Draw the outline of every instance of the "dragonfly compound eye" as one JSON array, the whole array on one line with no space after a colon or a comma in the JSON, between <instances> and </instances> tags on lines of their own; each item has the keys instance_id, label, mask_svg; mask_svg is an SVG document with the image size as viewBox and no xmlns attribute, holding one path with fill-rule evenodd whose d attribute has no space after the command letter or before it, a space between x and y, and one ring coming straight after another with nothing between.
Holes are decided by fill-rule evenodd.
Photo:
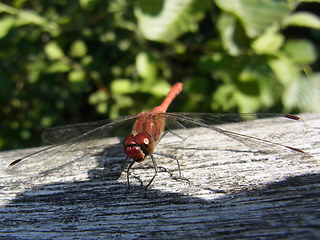
<instances>
[{"instance_id":1,"label":"dragonfly compound eye","mask_svg":"<svg viewBox=\"0 0 320 240\"><path fill-rule=\"evenodd\" d=\"M153 153L154 149L154 145L152 140L148 134L143 133L139 133L134 137L134 141L137 145L141 147L142 151L147 155L151 155Z\"/></svg>"},{"instance_id":2,"label":"dragonfly compound eye","mask_svg":"<svg viewBox=\"0 0 320 240\"><path fill-rule=\"evenodd\" d=\"M123 145L125 149L128 145L134 145L135 144L134 139L134 138L133 134L129 134L125 139L124 138Z\"/></svg>"}]
</instances>

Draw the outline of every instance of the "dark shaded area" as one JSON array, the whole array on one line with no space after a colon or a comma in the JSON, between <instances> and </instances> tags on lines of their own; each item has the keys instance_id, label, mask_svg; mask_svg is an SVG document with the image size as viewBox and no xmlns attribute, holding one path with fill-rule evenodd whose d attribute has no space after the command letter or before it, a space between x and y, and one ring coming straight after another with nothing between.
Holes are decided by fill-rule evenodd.
<instances>
[{"instance_id":1,"label":"dark shaded area","mask_svg":"<svg viewBox=\"0 0 320 240\"><path fill-rule=\"evenodd\" d=\"M116 182L101 178L95 178L89 181L55 184L42 186L26 191L5 207L1 208L0 235L6 238L33 238L41 234L41 238L100 237L158 238L191 238L196 237L222 239L247 238L264 239L280 239L284 238L297 239L317 239L320 235L320 215L319 211L320 203L319 174L292 177L286 180L268 185L260 189L229 194L224 197L208 201L202 199L150 189L145 193L144 188L138 187L132 187L128 190L125 186ZM21 214L29 216L22 220Z\"/></svg>"}]
</instances>

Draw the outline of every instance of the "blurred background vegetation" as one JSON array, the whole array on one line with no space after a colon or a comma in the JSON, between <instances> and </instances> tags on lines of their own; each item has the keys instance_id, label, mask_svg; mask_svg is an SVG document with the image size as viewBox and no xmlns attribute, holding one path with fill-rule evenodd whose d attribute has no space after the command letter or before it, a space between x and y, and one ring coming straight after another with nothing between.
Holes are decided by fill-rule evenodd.
<instances>
[{"instance_id":1,"label":"blurred background vegetation","mask_svg":"<svg viewBox=\"0 0 320 240\"><path fill-rule=\"evenodd\" d=\"M40 134L43 129L51 126L97 120L106 118L115 119L126 114L136 114L143 109L150 109L159 104L174 82L180 81L184 82L184 90L168 110L173 111L200 112L315 112L320 110L319 40L320 36L319 0L135 0L59 0L45 1L9 0L0 3L0 149L10 149L34 146L41 144Z\"/></svg>"}]
</instances>

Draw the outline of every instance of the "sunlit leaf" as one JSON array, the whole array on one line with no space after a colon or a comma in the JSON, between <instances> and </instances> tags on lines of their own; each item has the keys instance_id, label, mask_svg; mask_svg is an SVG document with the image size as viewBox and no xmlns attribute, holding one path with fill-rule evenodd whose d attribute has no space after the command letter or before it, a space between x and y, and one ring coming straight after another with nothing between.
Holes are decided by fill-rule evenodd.
<instances>
[{"instance_id":1,"label":"sunlit leaf","mask_svg":"<svg viewBox=\"0 0 320 240\"><path fill-rule=\"evenodd\" d=\"M98 113L103 114L107 113L108 109L108 106L106 102L102 102L98 104L96 108Z\"/></svg>"},{"instance_id":2,"label":"sunlit leaf","mask_svg":"<svg viewBox=\"0 0 320 240\"><path fill-rule=\"evenodd\" d=\"M4 18L0 19L0 39L6 36L9 31L15 24L16 20L14 18L10 17L2 17Z\"/></svg>"},{"instance_id":3,"label":"sunlit leaf","mask_svg":"<svg viewBox=\"0 0 320 240\"><path fill-rule=\"evenodd\" d=\"M287 26L295 26L312 28L316 29L320 29L320 18L314 14L307 12L298 12L288 16L285 20L284 25Z\"/></svg>"},{"instance_id":4,"label":"sunlit leaf","mask_svg":"<svg viewBox=\"0 0 320 240\"><path fill-rule=\"evenodd\" d=\"M85 56L87 52L87 48L85 43L81 40L76 40L76 41L72 43L70 51L70 55L73 57L81 57Z\"/></svg>"},{"instance_id":5,"label":"sunlit leaf","mask_svg":"<svg viewBox=\"0 0 320 240\"><path fill-rule=\"evenodd\" d=\"M131 41L130 41L127 39L120 41L117 43L120 50L125 51L127 51L130 47Z\"/></svg>"},{"instance_id":6,"label":"sunlit leaf","mask_svg":"<svg viewBox=\"0 0 320 240\"><path fill-rule=\"evenodd\" d=\"M91 94L89 98L89 103L93 105L97 104L101 102L106 102L108 99L109 98L105 91L103 91L99 89L99 90Z\"/></svg>"},{"instance_id":7,"label":"sunlit leaf","mask_svg":"<svg viewBox=\"0 0 320 240\"><path fill-rule=\"evenodd\" d=\"M276 33L268 32L264 34L263 34L252 43L252 47L258 55L259 54L272 54L277 52L280 48L284 42L284 37L282 34Z\"/></svg>"},{"instance_id":8,"label":"sunlit leaf","mask_svg":"<svg viewBox=\"0 0 320 240\"><path fill-rule=\"evenodd\" d=\"M198 23L204 16L205 12L204 12L207 1L187 0L157 0L153 1L145 0L140 0L135 10L135 14L138 20L138 25L140 30L146 39L162 42L166 42L168 43L173 41L186 32L195 32L198 28Z\"/></svg>"},{"instance_id":9,"label":"sunlit leaf","mask_svg":"<svg viewBox=\"0 0 320 240\"><path fill-rule=\"evenodd\" d=\"M266 29L274 27L277 28L282 20L290 11L289 7L286 1L282 0L276 1L254 0L215 0L216 4L222 9L227 12L229 12L237 16L242 23L247 35L251 37L255 37L267 30Z\"/></svg>"},{"instance_id":10,"label":"sunlit leaf","mask_svg":"<svg viewBox=\"0 0 320 240\"><path fill-rule=\"evenodd\" d=\"M47 67L45 70L46 72L50 73L67 72L71 70L71 68L69 64L67 63L69 62L63 61L56 61L54 62L48 66Z\"/></svg>"},{"instance_id":11,"label":"sunlit leaf","mask_svg":"<svg viewBox=\"0 0 320 240\"><path fill-rule=\"evenodd\" d=\"M320 112L320 103L319 105L320 99L320 74L316 74L308 78L303 76L295 79L290 85L288 85L285 89L282 99L287 111L290 111L296 109L304 109L304 111L313 112Z\"/></svg>"},{"instance_id":12,"label":"sunlit leaf","mask_svg":"<svg viewBox=\"0 0 320 240\"><path fill-rule=\"evenodd\" d=\"M222 42L223 47L228 51L230 55L234 55L235 56L241 53L239 47L234 40L235 36L236 25L236 21L235 17L230 14L222 13L218 20L217 25L218 28L221 36Z\"/></svg>"},{"instance_id":13,"label":"sunlit leaf","mask_svg":"<svg viewBox=\"0 0 320 240\"><path fill-rule=\"evenodd\" d=\"M81 0L79 1L81 8L88 10L92 9L97 2L97 0Z\"/></svg>"},{"instance_id":14,"label":"sunlit leaf","mask_svg":"<svg viewBox=\"0 0 320 240\"><path fill-rule=\"evenodd\" d=\"M121 94L125 94L132 93L137 91L137 89L136 85L132 83L129 79L116 79L112 81L110 88L112 93Z\"/></svg>"},{"instance_id":15,"label":"sunlit leaf","mask_svg":"<svg viewBox=\"0 0 320 240\"><path fill-rule=\"evenodd\" d=\"M136 67L139 75L147 81L152 82L156 77L157 73L157 69L156 62L152 55L145 52L140 52L136 57Z\"/></svg>"},{"instance_id":16,"label":"sunlit leaf","mask_svg":"<svg viewBox=\"0 0 320 240\"><path fill-rule=\"evenodd\" d=\"M166 96L166 94L170 91L171 87L169 83L168 82L164 80L160 81L159 80L155 82L150 89L150 93L155 96Z\"/></svg>"},{"instance_id":17,"label":"sunlit leaf","mask_svg":"<svg viewBox=\"0 0 320 240\"><path fill-rule=\"evenodd\" d=\"M61 59L64 55L63 51L57 43L58 42L52 41L47 44L46 45L44 49L47 56L50 60L57 60Z\"/></svg>"},{"instance_id":18,"label":"sunlit leaf","mask_svg":"<svg viewBox=\"0 0 320 240\"><path fill-rule=\"evenodd\" d=\"M84 70L80 69L76 69L78 70L74 70L70 72L68 76L68 80L71 82L83 82L85 79L86 74Z\"/></svg>"},{"instance_id":19,"label":"sunlit leaf","mask_svg":"<svg viewBox=\"0 0 320 240\"><path fill-rule=\"evenodd\" d=\"M36 11L28 10L18 11L18 16L22 19L28 24L34 24L39 25L45 27L46 23L47 25L47 20L43 17L35 12Z\"/></svg>"},{"instance_id":20,"label":"sunlit leaf","mask_svg":"<svg viewBox=\"0 0 320 240\"><path fill-rule=\"evenodd\" d=\"M236 103L239 110L239 112L246 113L253 113L257 111L260 107L260 101L258 96L256 95L247 95L240 91L236 91L234 96L235 98Z\"/></svg>"},{"instance_id":21,"label":"sunlit leaf","mask_svg":"<svg viewBox=\"0 0 320 240\"><path fill-rule=\"evenodd\" d=\"M284 56L280 56L277 58L273 58L269 60L269 65L273 71L280 83L284 85L291 84L293 80L298 78L299 74L299 71L290 59Z\"/></svg>"},{"instance_id":22,"label":"sunlit leaf","mask_svg":"<svg viewBox=\"0 0 320 240\"><path fill-rule=\"evenodd\" d=\"M283 48L286 53L287 53L291 60L299 64L312 64L317 58L316 50L315 47L311 41L307 40L300 39L298 40L288 40L285 44Z\"/></svg>"},{"instance_id":23,"label":"sunlit leaf","mask_svg":"<svg viewBox=\"0 0 320 240\"><path fill-rule=\"evenodd\" d=\"M268 108L273 106L277 101L281 95L281 92L280 88L275 89L275 83L270 78L266 78L259 81L258 80L258 85L260 90L259 99L261 104L264 108Z\"/></svg>"},{"instance_id":24,"label":"sunlit leaf","mask_svg":"<svg viewBox=\"0 0 320 240\"><path fill-rule=\"evenodd\" d=\"M236 89L234 85L232 84L223 84L225 85L220 85L216 91L214 92L212 96L211 107L213 110L217 110L222 109L222 111L227 111L236 107L236 103L235 94Z\"/></svg>"},{"instance_id":25,"label":"sunlit leaf","mask_svg":"<svg viewBox=\"0 0 320 240\"><path fill-rule=\"evenodd\" d=\"M131 108L135 105L135 101L129 96L124 95L120 94L113 94L113 98L115 101L115 103L111 105L109 112L109 118L112 119L116 119L120 117L121 117L120 110L124 108ZM130 114L137 114L137 112L134 112Z\"/></svg>"},{"instance_id":26,"label":"sunlit leaf","mask_svg":"<svg viewBox=\"0 0 320 240\"><path fill-rule=\"evenodd\" d=\"M301 2L313 2L320 3L320 0L298 0Z\"/></svg>"},{"instance_id":27,"label":"sunlit leaf","mask_svg":"<svg viewBox=\"0 0 320 240\"><path fill-rule=\"evenodd\" d=\"M99 90L95 92L90 95L88 100L89 104L94 105L96 109L99 114L106 114L108 110L108 106L107 101L109 98L108 94L104 91L101 89L99 89Z\"/></svg>"}]
</instances>

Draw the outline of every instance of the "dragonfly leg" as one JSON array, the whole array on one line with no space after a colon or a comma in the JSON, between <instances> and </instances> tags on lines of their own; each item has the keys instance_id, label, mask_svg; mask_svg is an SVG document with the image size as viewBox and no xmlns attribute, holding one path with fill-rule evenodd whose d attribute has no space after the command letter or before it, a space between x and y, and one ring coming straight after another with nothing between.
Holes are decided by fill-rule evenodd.
<instances>
[{"instance_id":1,"label":"dragonfly leg","mask_svg":"<svg viewBox=\"0 0 320 240\"><path fill-rule=\"evenodd\" d=\"M172 158L176 160L178 168L179 174L179 179L182 180L187 181L188 185L190 185L190 181L188 179L184 178L182 178L181 169L180 168L180 164L178 158L177 158L173 156L169 156ZM177 179L174 177L175 180L179 180Z\"/></svg>"},{"instance_id":2,"label":"dragonfly leg","mask_svg":"<svg viewBox=\"0 0 320 240\"><path fill-rule=\"evenodd\" d=\"M129 158L127 156L123 163L121 169L120 173L122 173L123 172Z\"/></svg>"},{"instance_id":3,"label":"dragonfly leg","mask_svg":"<svg viewBox=\"0 0 320 240\"><path fill-rule=\"evenodd\" d=\"M176 180L182 180L187 182L188 184L189 185L190 185L190 181L187 179L182 177L180 165L179 160L177 157L167 154L156 152L152 153L154 154L167 157L172 159L176 160L176 161L178 168L179 174L179 178L176 177L172 177Z\"/></svg>"},{"instance_id":4,"label":"dragonfly leg","mask_svg":"<svg viewBox=\"0 0 320 240\"><path fill-rule=\"evenodd\" d=\"M154 175L145 188L146 191L147 189L150 185L156 176L158 172L158 168L155 160L153 154L151 154L151 158L154 166L155 174Z\"/></svg>"},{"instance_id":5,"label":"dragonfly leg","mask_svg":"<svg viewBox=\"0 0 320 240\"><path fill-rule=\"evenodd\" d=\"M174 156L167 154L162 153L154 152L154 154L170 158L176 160L178 168L179 174L179 178L182 179L182 175L181 173L180 164L178 158Z\"/></svg>"},{"instance_id":6,"label":"dragonfly leg","mask_svg":"<svg viewBox=\"0 0 320 240\"><path fill-rule=\"evenodd\" d=\"M165 134L169 133L173 134L173 135L178 137L179 138L184 141L185 140L187 139L180 136L180 135L173 131L167 128L166 129L166 130L162 136L161 139L165 136Z\"/></svg>"},{"instance_id":7,"label":"dragonfly leg","mask_svg":"<svg viewBox=\"0 0 320 240\"><path fill-rule=\"evenodd\" d=\"M130 187L129 176L130 172L129 172L134 163L134 161L132 161L129 165L127 169L127 183L129 189Z\"/></svg>"}]
</instances>

